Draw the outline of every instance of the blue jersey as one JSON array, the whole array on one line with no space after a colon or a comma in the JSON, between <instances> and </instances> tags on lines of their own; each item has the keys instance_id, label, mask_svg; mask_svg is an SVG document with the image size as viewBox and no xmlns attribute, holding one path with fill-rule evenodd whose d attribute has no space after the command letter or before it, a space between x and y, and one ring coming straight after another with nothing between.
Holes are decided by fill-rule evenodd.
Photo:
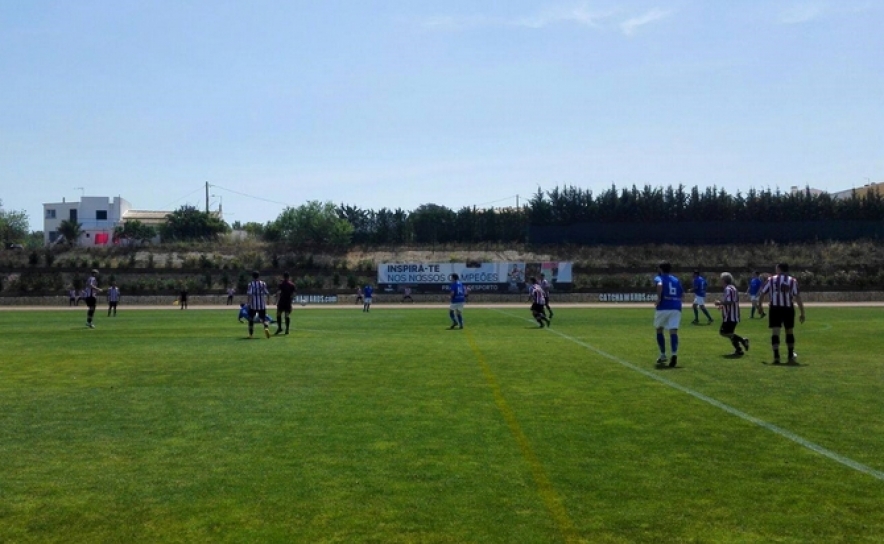
<instances>
[{"instance_id":1,"label":"blue jersey","mask_svg":"<svg viewBox=\"0 0 884 544\"><path fill-rule=\"evenodd\" d=\"M451 298L451 303L464 303L466 295L466 290L463 284L459 281L455 281L450 284Z\"/></svg>"},{"instance_id":2,"label":"blue jersey","mask_svg":"<svg viewBox=\"0 0 884 544\"><path fill-rule=\"evenodd\" d=\"M662 299L657 305L656 310L682 310L682 304L683 289L678 279L673 275L663 274L655 277L654 284L662 286Z\"/></svg>"},{"instance_id":3,"label":"blue jersey","mask_svg":"<svg viewBox=\"0 0 884 544\"><path fill-rule=\"evenodd\" d=\"M373 290L372 286L368 285L366 285L363 289L363 296L366 298L371 298L372 296Z\"/></svg>"},{"instance_id":4,"label":"blue jersey","mask_svg":"<svg viewBox=\"0 0 884 544\"><path fill-rule=\"evenodd\" d=\"M763 284L763 282L760 278L756 277L750 280L749 287L749 292L750 296L757 296Z\"/></svg>"},{"instance_id":5,"label":"blue jersey","mask_svg":"<svg viewBox=\"0 0 884 544\"><path fill-rule=\"evenodd\" d=\"M707 284L706 279L701 276L699 276L693 279L693 290L696 296L702 297L706 297Z\"/></svg>"}]
</instances>

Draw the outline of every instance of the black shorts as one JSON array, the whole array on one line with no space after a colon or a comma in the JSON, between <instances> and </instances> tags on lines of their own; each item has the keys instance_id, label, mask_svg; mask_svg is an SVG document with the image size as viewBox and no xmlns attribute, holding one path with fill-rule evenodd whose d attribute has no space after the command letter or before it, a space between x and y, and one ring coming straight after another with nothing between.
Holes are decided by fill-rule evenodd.
<instances>
[{"instance_id":1,"label":"black shorts","mask_svg":"<svg viewBox=\"0 0 884 544\"><path fill-rule=\"evenodd\" d=\"M249 318L251 322L255 322L255 318L256 314L260 319L260 323L264 323L266 319L266 309L262 309L258 310L250 309L249 312Z\"/></svg>"},{"instance_id":2,"label":"black shorts","mask_svg":"<svg viewBox=\"0 0 884 544\"><path fill-rule=\"evenodd\" d=\"M535 303L532 303L531 308L531 312L537 314L543 314L544 312L544 305L539 304Z\"/></svg>"},{"instance_id":3,"label":"black shorts","mask_svg":"<svg viewBox=\"0 0 884 544\"><path fill-rule=\"evenodd\" d=\"M287 301L289 302L281 302L277 304L277 311L287 313L291 313L292 311L293 306L291 301Z\"/></svg>"},{"instance_id":4,"label":"black shorts","mask_svg":"<svg viewBox=\"0 0 884 544\"><path fill-rule=\"evenodd\" d=\"M769 328L775 328L782 327L786 329L793 329L795 324L795 311L794 307L770 306L768 314L769 318Z\"/></svg>"},{"instance_id":5,"label":"black shorts","mask_svg":"<svg viewBox=\"0 0 884 544\"><path fill-rule=\"evenodd\" d=\"M729 335L734 333L739 322L730 321L726 321L721 323L720 330L720 334L725 335Z\"/></svg>"},{"instance_id":6,"label":"black shorts","mask_svg":"<svg viewBox=\"0 0 884 544\"><path fill-rule=\"evenodd\" d=\"M118 303L119 302L113 301L109 301L109 307L112 308L116 308Z\"/></svg>"},{"instance_id":7,"label":"black shorts","mask_svg":"<svg viewBox=\"0 0 884 544\"><path fill-rule=\"evenodd\" d=\"M96 306L97 300L96 302L96 297L92 296L90 296L85 298L85 300L87 307L91 308L95 308Z\"/></svg>"}]
</instances>

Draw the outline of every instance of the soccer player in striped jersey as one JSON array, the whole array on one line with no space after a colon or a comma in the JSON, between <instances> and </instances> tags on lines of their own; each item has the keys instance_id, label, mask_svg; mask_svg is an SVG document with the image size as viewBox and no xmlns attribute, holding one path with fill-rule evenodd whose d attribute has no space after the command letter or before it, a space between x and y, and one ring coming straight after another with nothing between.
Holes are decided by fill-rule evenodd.
<instances>
[{"instance_id":1,"label":"soccer player in striped jersey","mask_svg":"<svg viewBox=\"0 0 884 544\"><path fill-rule=\"evenodd\" d=\"M742 356L749 348L749 339L736 334L735 331L740 319L739 293L734 283L734 279L731 273L725 272L720 275L721 282L724 289L722 299L715 301L715 306L720 309L722 316L722 323L720 329L720 335L729 338L735 350L733 356Z\"/></svg>"},{"instance_id":2,"label":"soccer player in striped jersey","mask_svg":"<svg viewBox=\"0 0 884 544\"><path fill-rule=\"evenodd\" d=\"M550 321L545 314L545 306L546 300L544 291L542 286L535 277L531 277L529 281L531 284L529 288L529 298L531 302L531 311L534 318L538 323L541 329L542 327L550 325Z\"/></svg>"},{"instance_id":3,"label":"soccer player in striped jersey","mask_svg":"<svg viewBox=\"0 0 884 544\"><path fill-rule=\"evenodd\" d=\"M789 267L787 263L776 264L775 274L768 279L761 291L760 304L763 304L766 297L770 296L769 315L769 327L771 331L771 343L774 357L773 364L780 364L780 329L785 327L786 337L788 364L797 364L794 348L795 344L794 330L795 316L795 305L799 307L800 314L799 319L800 323L805 323L805 310L799 292L797 279L789 275Z\"/></svg>"},{"instance_id":4,"label":"soccer player in striped jersey","mask_svg":"<svg viewBox=\"0 0 884 544\"><path fill-rule=\"evenodd\" d=\"M449 277L451 278L450 289L450 302L449 315L452 323L449 329L463 329L463 319L462 312L464 307L466 295L466 290L464 285L459 279L459 275L454 273Z\"/></svg>"},{"instance_id":5,"label":"soccer player in striped jersey","mask_svg":"<svg viewBox=\"0 0 884 544\"><path fill-rule=\"evenodd\" d=\"M670 334L671 356L668 367L676 367L679 342L678 331L682 314L682 299L684 292L681 284L677 277L671 275L671 263L664 261L658 265L658 274L654 279L657 295L655 305L654 325L656 329L656 338L660 353L657 362L658 367L664 366L667 362L664 329L668 329Z\"/></svg>"},{"instance_id":6,"label":"soccer player in striped jersey","mask_svg":"<svg viewBox=\"0 0 884 544\"><path fill-rule=\"evenodd\" d=\"M550 320L553 316L553 312L549 304L550 300L550 294L551 286L547 279L545 278L545 274L541 273L540 278L541 276L540 286L543 292L545 298L544 307L548 312L548 317Z\"/></svg>"},{"instance_id":7,"label":"soccer player in striped jersey","mask_svg":"<svg viewBox=\"0 0 884 544\"><path fill-rule=\"evenodd\" d=\"M107 292L108 305L108 316L111 316L111 312L115 318L117 312L117 306L120 299L120 289L113 282Z\"/></svg>"},{"instance_id":8,"label":"soccer player in striped jersey","mask_svg":"<svg viewBox=\"0 0 884 544\"><path fill-rule=\"evenodd\" d=\"M259 279L260 275L258 271L252 271L252 281L248 283L247 294L249 313L249 321L248 326L249 338L253 337L253 329L256 315L260 320L264 329L264 334L266 338L270 338L270 333L268 324L266 320L266 304L269 293L265 282Z\"/></svg>"},{"instance_id":9,"label":"soccer player in striped jersey","mask_svg":"<svg viewBox=\"0 0 884 544\"><path fill-rule=\"evenodd\" d=\"M93 319L97 302L96 297L102 290L98 288L97 278L98 274L98 270L93 268L92 275L87 279L86 286L83 291L83 297L87 305L87 327L94 329Z\"/></svg>"}]
</instances>

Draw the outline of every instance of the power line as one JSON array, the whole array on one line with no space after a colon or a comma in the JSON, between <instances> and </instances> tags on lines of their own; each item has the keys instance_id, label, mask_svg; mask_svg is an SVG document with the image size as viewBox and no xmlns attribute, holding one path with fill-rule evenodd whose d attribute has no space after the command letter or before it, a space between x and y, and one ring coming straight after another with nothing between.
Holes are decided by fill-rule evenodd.
<instances>
[{"instance_id":1,"label":"power line","mask_svg":"<svg viewBox=\"0 0 884 544\"><path fill-rule=\"evenodd\" d=\"M167 209L172 205L185 199L194 194L203 190L203 187L199 187L199 188L184 196L175 200L168 204L162 207L161 209Z\"/></svg>"},{"instance_id":2,"label":"power line","mask_svg":"<svg viewBox=\"0 0 884 544\"><path fill-rule=\"evenodd\" d=\"M214 184L210 184L211 187L217 188L237 195L270 203L278 204L284 206L290 207L294 207L292 204L273 200L232 190Z\"/></svg>"},{"instance_id":3,"label":"power line","mask_svg":"<svg viewBox=\"0 0 884 544\"><path fill-rule=\"evenodd\" d=\"M512 195L507 197L492 201L481 203L471 205L474 207L479 207L497 203L509 200L516 198L520 195Z\"/></svg>"}]
</instances>

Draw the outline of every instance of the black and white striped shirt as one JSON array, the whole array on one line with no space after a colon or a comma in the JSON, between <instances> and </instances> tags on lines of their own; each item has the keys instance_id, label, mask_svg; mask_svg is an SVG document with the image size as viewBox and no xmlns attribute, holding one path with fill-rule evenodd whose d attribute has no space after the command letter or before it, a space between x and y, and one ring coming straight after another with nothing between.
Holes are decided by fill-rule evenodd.
<instances>
[{"instance_id":1,"label":"black and white striped shirt","mask_svg":"<svg viewBox=\"0 0 884 544\"><path fill-rule=\"evenodd\" d=\"M721 302L722 320L725 322L731 322L738 323L740 320L739 293L734 285L727 285L724 290L723 297Z\"/></svg>"},{"instance_id":2,"label":"black and white striped shirt","mask_svg":"<svg viewBox=\"0 0 884 544\"><path fill-rule=\"evenodd\" d=\"M248 305L252 310L266 310L266 297L269 296L269 292L265 282L261 280L254 280L249 282L247 291Z\"/></svg>"},{"instance_id":3,"label":"black and white striped shirt","mask_svg":"<svg viewBox=\"0 0 884 544\"><path fill-rule=\"evenodd\" d=\"M762 288L762 294L770 294L770 305L773 307L782 307L791 308L794 304L794 297L799 295L798 284L796 279L786 274L779 274L771 277Z\"/></svg>"},{"instance_id":4,"label":"black and white striped shirt","mask_svg":"<svg viewBox=\"0 0 884 544\"><path fill-rule=\"evenodd\" d=\"M541 286L537 284L532 286L531 294L530 292L532 304L544 305L546 300L545 294Z\"/></svg>"},{"instance_id":5,"label":"black and white striped shirt","mask_svg":"<svg viewBox=\"0 0 884 544\"><path fill-rule=\"evenodd\" d=\"M85 297L83 298L96 297L99 291L97 284L97 280L94 276L90 276L87 282L86 286L83 291Z\"/></svg>"},{"instance_id":6,"label":"black and white striped shirt","mask_svg":"<svg viewBox=\"0 0 884 544\"><path fill-rule=\"evenodd\" d=\"M107 292L108 302L119 302L120 298L120 289L115 286L111 286Z\"/></svg>"}]
</instances>

